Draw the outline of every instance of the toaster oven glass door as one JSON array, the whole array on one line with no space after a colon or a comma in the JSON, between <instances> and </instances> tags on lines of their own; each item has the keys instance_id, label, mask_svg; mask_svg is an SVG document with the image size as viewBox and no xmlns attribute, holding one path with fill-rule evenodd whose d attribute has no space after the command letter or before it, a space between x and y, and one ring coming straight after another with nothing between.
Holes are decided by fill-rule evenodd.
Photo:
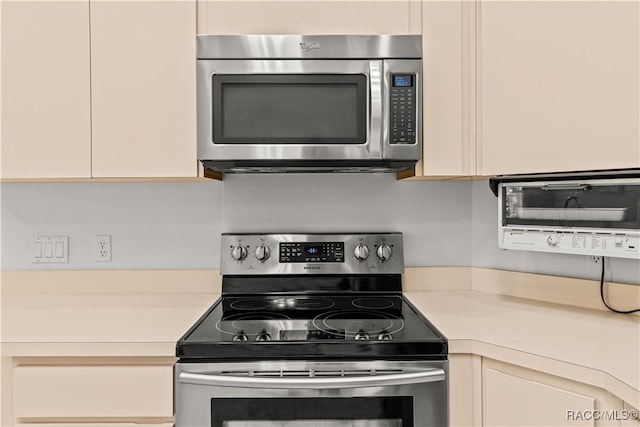
<instances>
[{"instance_id":1,"label":"toaster oven glass door","mask_svg":"<svg viewBox=\"0 0 640 427\"><path fill-rule=\"evenodd\" d=\"M569 227L585 228L635 230L640 230L640 182L625 182L619 180L607 182L562 182L526 183L504 185L502 189L502 226Z\"/></svg>"}]
</instances>

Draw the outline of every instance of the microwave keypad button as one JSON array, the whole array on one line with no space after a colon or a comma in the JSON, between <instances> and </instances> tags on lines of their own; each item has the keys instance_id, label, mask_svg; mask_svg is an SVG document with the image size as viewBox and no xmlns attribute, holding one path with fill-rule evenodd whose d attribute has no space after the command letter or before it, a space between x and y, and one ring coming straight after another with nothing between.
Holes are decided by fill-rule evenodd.
<instances>
[{"instance_id":1,"label":"microwave keypad button","mask_svg":"<svg viewBox=\"0 0 640 427\"><path fill-rule=\"evenodd\" d=\"M409 87L394 87L391 89L390 102L391 111L390 144L415 144L415 131L414 127L415 117L415 88L411 86Z\"/></svg>"}]
</instances>

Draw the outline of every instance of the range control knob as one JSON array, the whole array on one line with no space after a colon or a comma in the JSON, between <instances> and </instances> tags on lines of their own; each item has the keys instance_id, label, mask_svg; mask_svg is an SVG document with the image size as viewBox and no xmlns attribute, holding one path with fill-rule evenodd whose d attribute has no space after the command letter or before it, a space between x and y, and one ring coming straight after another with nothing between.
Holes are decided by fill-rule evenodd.
<instances>
[{"instance_id":1,"label":"range control knob","mask_svg":"<svg viewBox=\"0 0 640 427\"><path fill-rule=\"evenodd\" d=\"M377 340L381 341L392 340L392 337L390 333L384 331L378 334Z\"/></svg>"},{"instance_id":2,"label":"range control knob","mask_svg":"<svg viewBox=\"0 0 640 427\"><path fill-rule=\"evenodd\" d=\"M354 255L357 260L360 261L365 261L369 256L369 249L366 245L362 244L357 245L354 250Z\"/></svg>"},{"instance_id":3,"label":"range control knob","mask_svg":"<svg viewBox=\"0 0 640 427\"><path fill-rule=\"evenodd\" d=\"M559 242L557 237L554 235L549 235L547 239L547 242L548 246L552 247L556 247L557 246Z\"/></svg>"},{"instance_id":4,"label":"range control knob","mask_svg":"<svg viewBox=\"0 0 640 427\"><path fill-rule=\"evenodd\" d=\"M247 341L248 339L247 335L243 333L239 333L239 334L234 335L232 339L234 341Z\"/></svg>"},{"instance_id":5,"label":"range control knob","mask_svg":"<svg viewBox=\"0 0 640 427\"><path fill-rule=\"evenodd\" d=\"M357 332L355 336L355 340L368 340L370 339L369 334L368 334L365 332Z\"/></svg>"},{"instance_id":6,"label":"range control knob","mask_svg":"<svg viewBox=\"0 0 640 427\"><path fill-rule=\"evenodd\" d=\"M385 261L391 258L392 254L392 250L391 247L386 244L382 244L377 248L376 252L377 256L381 261Z\"/></svg>"},{"instance_id":7,"label":"range control knob","mask_svg":"<svg viewBox=\"0 0 640 427\"><path fill-rule=\"evenodd\" d=\"M262 332L256 336L256 341L270 341L271 339L271 338L269 334L265 332Z\"/></svg>"},{"instance_id":8,"label":"range control knob","mask_svg":"<svg viewBox=\"0 0 640 427\"><path fill-rule=\"evenodd\" d=\"M231 256L234 260L238 261L242 261L246 258L248 253L246 248L240 245L233 247L231 251Z\"/></svg>"},{"instance_id":9,"label":"range control knob","mask_svg":"<svg viewBox=\"0 0 640 427\"><path fill-rule=\"evenodd\" d=\"M255 256L258 261L263 262L270 258L270 251L269 247L262 245L261 245L256 248L255 252Z\"/></svg>"}]
</instances>

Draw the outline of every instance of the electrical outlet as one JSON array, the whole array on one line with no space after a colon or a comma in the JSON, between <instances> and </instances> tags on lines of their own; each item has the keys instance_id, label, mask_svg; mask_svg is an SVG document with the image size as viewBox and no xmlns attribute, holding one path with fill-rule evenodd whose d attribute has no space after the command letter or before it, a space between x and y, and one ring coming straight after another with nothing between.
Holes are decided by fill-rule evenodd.
<instances>
[{"instance_id":1,"label":"electrical outlet","mask_svg":"<svg viewBox=\"0 0 640 427\"><path fill-rule=\"evenodd\" d=\"M95 235L95 256L97 262L111 262L112 260L111 235Z\"/></svg>"},{"instance_id":2,"label":"electrical outlet","mask_svg":"<svg viewBox=\"0 0 640 427\"><path fill-rule=\"evenodd\" d=\"M587 255L589 256L586 256L586 266L590 268L601 268L602 262L602 256L591 255Z\"/></svg>"}]
</instances>

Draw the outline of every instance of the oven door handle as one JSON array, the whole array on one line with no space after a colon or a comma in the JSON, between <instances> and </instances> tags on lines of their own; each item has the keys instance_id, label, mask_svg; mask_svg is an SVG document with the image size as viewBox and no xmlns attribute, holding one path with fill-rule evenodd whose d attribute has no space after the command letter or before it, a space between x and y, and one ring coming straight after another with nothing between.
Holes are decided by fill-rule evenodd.
<instances>
[{"instance_id":1,"label":"oven door handle","mask_svg":"<svg viewBox=\"0 0 640 427\"><path fill-rule=\"evenodd\" d=\"M352 377L316 377L294 378L285 376L279 377L260 377L205 374L183 372L179 374L179 382L186 384L226 387L255 388L282 389L335 389L390 386L444 381L446 375L444 369L434 369L421 371L397 374L388 374Z\"/></svg>"}]
</instances>

